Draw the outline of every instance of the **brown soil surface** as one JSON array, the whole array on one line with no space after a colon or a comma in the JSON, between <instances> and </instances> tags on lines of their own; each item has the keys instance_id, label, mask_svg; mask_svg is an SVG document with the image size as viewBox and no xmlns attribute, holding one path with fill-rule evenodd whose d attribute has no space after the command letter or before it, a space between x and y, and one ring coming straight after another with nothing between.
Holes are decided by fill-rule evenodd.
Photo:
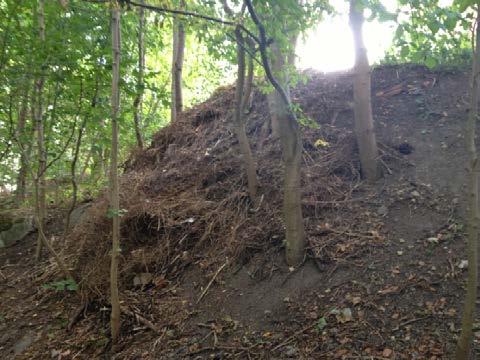
<instances>
[{"instance_id":1,"label":"brown soil surface","mask_svg":"<svg viewBox=\"0 0 480 360\"><path fill-rule=\"evenodd\" d=\"M282 168L278 143L261 132L268 113L264 96L256 92L249 116L248 132L257 158L263 201L257 209L249 203L236 142L230 127L233 88L220 89L209 101L185 112L180 122L158 132L150 148L131 157L122 180L123 238L121 270L123 313L121 341L112 353L109 342L108 275L109 223L106 198L97 199L87 220L77 226L65 245L56 240L55 246L71 255L65 258L82 278L79 294L46 289L41 286L59 278L53 263L33 264L34 236L0 253L0 357L5 358L72 359L101 358L132 359L450 359L459 328L466 270L459 266L464 258L463 206L466 156L463 140L468 75L462 72L432 71L417 66L385 66L373 70L373 104L384 178L373 185L366 185L360 178L353 128L351 74L307 74L306 84L299 84L292 94L307 115L321 127L304 129L303 200L309 246L303 266L290 270L283 261L281 206ZM134 278L148 273L147 285L134 285ZM58 235L56 220L51 222L49 236ZM479 333L474 350L480 354Z\"/></svg>"}]
</instances>

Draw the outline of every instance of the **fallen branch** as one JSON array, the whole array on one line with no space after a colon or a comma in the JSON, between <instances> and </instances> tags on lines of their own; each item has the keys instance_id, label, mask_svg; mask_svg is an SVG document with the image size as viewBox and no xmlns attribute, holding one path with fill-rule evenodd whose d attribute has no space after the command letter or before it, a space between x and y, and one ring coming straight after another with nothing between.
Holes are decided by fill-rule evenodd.
<instances>
[{"instance_id":1,"label":"fallen branch","mask_svg":"<svg viewBox=\"0 0 480 360\"><path fill-rule=\"evenodd\" d=\"M146 318L135 312L133 312L128 309L124 307L121 307L121 312L122 312L130 316L135 318L138 322L144 325L148 328L155 332L155 333L159 333L159 331L153 323L146 319Z\"/></svg>"},{"instance_id":2,"label":"fallen branch","mask_svg":"<svg viewBox=\"0 0 480 360\"><path fill-rule=\"evenodd\" d=\"M85 304L81 304L76 310L67 326L67 331L71 331L73 327L80 319L84 313L84 310L87 308L88 304L89 303L83 303Z\"/></svg>"},{"instance_id":3,"label":"fallen branch","mask_svg":"<svg viewBox=\"0 0 480 360\"><path fill-rule=\"evenodd\" d=\"M378 237L378 235L368 235L364 234L338 230L327 228L323 228L318 230L313 234L321 236L322 235L326 235L330 233L341 235L344 235L352 237L363 238L374 239Z\"/></svg>"},{"instance_id":4,"label":"fallen branch","mask_svg":"<svg viewBox=\"0 0 480 360\"><path fill-rule=\"evenodd\" d=\"M214 281L219 274L225 267L228 263L228 259L217 271L212 278L205 289L203 291L197 301L197 305L199 303L206 294Z\"/></svg>"},{"instance_id":5,"label":"fallen branch","mask_svg":"<svg viewBox=\"0 0 480 360\"><path fill-rule=\"evenodd\" d=\"M217 346L209 347L205 347L188 353L189 356L196 355L204 352L221 350L230 351L240 351L240 353L244 353L243 352L252 350L254 348L260 344L255 344L249 347L244 347L224 346L219 345Z\"/></svg>"},{"instance_id":6,"label":"fallen branch","mask_svg":"<svg viewBox=\"0 0 480 360\"><path fill-rule=\"evenodd\" d=\"M296 338L297 336L302 334L316 326L316 322L307 326L296 332L288 338L281 343L274 347L272 350L273 351L277 350L282 347L286 345Z\"/></svg>"},{"instance_id":7,"label":"fallen branch","mask_svg":"<svg viewBox=\"0 0 480 360\"><path fill-rule=\"evenodd\" d=\"M423 317L411 319L400 324L395 328L391 331L394 332L395 332L406 326L415 322L422 321L427 319L431 317L431 315L428 315Z\"/></svg>"},{"instance_id":8,"label":"fallen branch","mask_svg":"<svg viewBox=\"0 0 480 360\"><path fill-rule=\"evenodd\" d=\"M386 169L389 174L392 175L393 173L392 171L383 160L380 156L379 160L383 165Z\"/></svg>"}]
</instances>

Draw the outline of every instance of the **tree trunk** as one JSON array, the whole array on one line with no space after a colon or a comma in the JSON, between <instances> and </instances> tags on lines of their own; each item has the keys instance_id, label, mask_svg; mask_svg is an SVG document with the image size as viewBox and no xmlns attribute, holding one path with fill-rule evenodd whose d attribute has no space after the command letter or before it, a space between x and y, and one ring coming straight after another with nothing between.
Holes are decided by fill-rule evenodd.
<instances>
[{"instance_id":1,"label":"tree trunk","mask_svg":"<svg viewBox=\"0 0 480 360\"><path fill-rule=\"evenodd\" d=\"M103 178L103 177L108 176L108 152L107 154L108 149L103 147L101 143L96 144L94 141L92 144L92 154L93 162L92 166L91 179L94 182L96 182ZM100 128L102 128L106 125L104 119L100 119L99 124L100 122Z\"/></svg>"},{"instance_id":2,"label":"tree trunk","mask_svg":"<svg viewBox=\"0 0 480 360\"><path fill-rule=\"evenodd\" d=\"M118 287L118 258L120 250L120 221L119 206L118 161L118 134L119 132L117 119L119 110L120 102L119 80L120 76L120 48L121 44L120 35L120 8L117 0L112 0L112 60L112 95L111 99L112 113L112 138L111 153L110 176L110 213L112 217L112 238L111 271L110 275L111 289L111 328L112 342L115 344L118 339L120 328L120 307Z\"/></svg>"},{"instance_id":3,"label":"tree trunk","mask_svg":"<svg viewBox=\"0 0 480 360\"><path fill-rule=\"evenodd\" d=\"M286 255L287 263L293 266L298 265L303 261L305 244L305 235L301 201L301 160L303 145L302 146L301 134L298 123L290 114L291 110L282 98L282 94L275 90L275 98L273 111L274 117L277 121L278 131L282 148L282 153L284 165L284 193L283 208L286 233ZM274 48L273 55L276 59L273 63L273 70L278 74L280 74L279 79L290 101L290 94L285 64L286 57L278 48Z\"/></svg>"},{"instance_id":4,"label":"tree trunk","mask_svg":"<svg viewBox=\"0 0 480 360\"><path fill-rule=\"evenodd\" d=\"M303 217L301 205L301 164L303 144L302 145L301 134L297 121L290 116L291 111L279 92L275 90L273 100L272 135L277 131L281 141L285 171L284 186L284 214L286 230L286 254L287 262L291 265L297 265L303 261L305 244L305 237ZM294 53L297 36L293 35L290 39L291 46L290 50L287 54L283 53L274 43L272 46L272 67L283 87L290 103L290 95L288 69L294 65L295 53Z\"/></svg>"},{"instance_id":5,"label":"tree trunk","mask_svg":"<svg viewBox=\"0 0 480 360\"><path fill-rule=\"evenodd\" d=\"M39 241L44 245L54 258L60 270L67 279L73 279L70 272L67 267L63 261L53 248L50 243L46 237L44 230L44 226L39 217L40 211L37 206L40 204L39 197L40 194L39 190L40 190L38 178L34 178L34 197L36 208L36 213L35 220L37 227Z\"/></svg>"},{"instance_id":6,"label":"tree trunk","mask_svg":"<svg viewBox=\"0 0 480 360\"><path fill-rule=\"evenodd\" d=\"M141 149L144 147L143 140L141 129L142 117L143 93L144 93L144 79L145 59L144 36L145 18L144 11L144 7L139 7L138 41L138 65L137 88L137 94L134 100L134 121L135 131L137 142L137 146ZM144 5L144 0L140 0L140 4Z\"/></svg>"},{"instance_id":7,"label":"tree trunk","mask_svg":"<svg viewBox=\"0 0 480 360\"><path fill-rule=\"evenodd\" d=\"M301 202L300 171L303 146L299 126L296 115L292 108L285 67L280 65L293 58L292 54L288 55L283 54L278 47L275 55L277 59L274 64L277 68L271 68L267 52L268 43L265 28L255 11L251 0L245 0L249 13L259 32L259 49L264 70L270 82L274 87L281 101L277 102L275 112L279 120L279 130L282 149L285 175L284 176L284 196L283 209L286 232L286 260L289 265L294 266L300 265L304 259L305 239L305 233ZM275 78L274 73L281 75L280 82ZM290 51L295 51L294 46L290 46Z\"/></svg>"},{"instance_id":8,"label":"tree trunk","mask_svg":"<svg viewBox=\"0 0 480 360\"><path fill-rule=\"evenodd\" d=\"M171 122L176 122L178 115L182 112L183 106L182 81L182 76L185 44L185 31L183 23L177 16L174 16L173 21L173 45L172 68L171 106ZM185 8L185 2L181 0L181 8Z\"/></svg>"},{"instance_id":9,"label":"tree trunk","mask_svg":"<svg viewBox=\"0 0 480 360\"><path fill-rule=\"evenodd\" d=\"M365 179L370 182L374 182L378 179L380 174L377 160L378 156L378 152L374 129L371 101L371 74L365 45L363 39L362 31L364 19L362 6L358 0L350 0L350 23L352 30L354 40L355 52L354 83L353 87L354 91L354 107L355 129L361 164L362 174Z\"/></svg>"},{"instance_id":10,"label":"tree trunk","mask_svg":"<svg viewBox=\"0 0 480 360\"><path fill-rule=\"evenodd\" d=\"M274 89L272 93L267 94L267 105L268 103L270 117L268 126L271 133L272 138L277 139L279 138L279 120L276 115L276 99L278 95L275 91ZM272 64L273 66L273 62L272 60Z\"/></svg>"},{"instance_id":11,"label":"tree trunk","mask_svg":"<svg viewBox=\"0 0 480 360\"><path fill-rule=\"evenodd\" d=\"M36 199L36 207L38 221L42 228L44 228L46 212L46 193L45 174L47 162L47 156L45 148L44 123L43 118L43 96L44 78L43 69L41 69L39 77L36 82L36 103L35 120L37 136L38 168L36 183L37 188L38 187ZM38 0L38 15L39 37L42 44L45 44L45 0ZM40 259L43 242L39 231L35 256L36 261Z\"/></svg>"},{"instance_id":12,"label":"tree trunk","mask_svg":"<svg viewBox=\"0 0 480 360\"><path fill-rule=\"evenodd\" d=\"M473 338L473 325L475 318L478 272L477 265L478 261L477 257L478 227L478 202L479 198L478 189L478 159L475 140L478 112L478 99L480 79L480 10L477 9L476 29L475 40L475 46L473 50L474 56L472 68L470 96L470 104L468 118L466 125L466 147L469 155L468 180L468 198L467 247L468 267L467 290L462 320L462 327L461 334L458 340L456 354L456 360L464 360L470 357L471 346Z\"/></svg>"},{"instance_id":13,"label":"tree trunk","mask_svg":"<svg viewBox=\"0 0 480 360\"><path fill-rule=\"evenodd\" d=\"M282 100L279 95L274 89L271 93L267 94L267 101L269 108L270 120L269 125L271 133L272 138L277 139L280 137L280 126L279 122L283 120L278 118L278 113L277 109L281 104ZM284 69L285 65L285 59L279 56L280 50L276 44L271 45L272 52L271 63L273 71L278 71L278 69ZM289 92L288 88L284 89ZM274 74L277 76L280 74Z\"/></svg>"},{"instance_id":14,"label":"tree trunk","mask_svg":"<svg viewBox=\"0 0 480 360\"><path fill-rule=\"evenodd\" d=\"M235 32L237 44L237 57L238 69L236 89L235 100L236 102L234 118L234 127L237 138L239 142L240 151L242 155L247 175L248 188L251 201L255 203L257 196L257 185L256 165L246 133L245 116L245 112L250 96L252 86L253 74L253 64L249 60L249 68L247 82L245 77L246 75L245 52L245 42L241 31L238 27Z\"/></svg>"},{"instance_id":15,"label":"tree trunk","mask_svg":"<svg viewBox=\"0 0 480 360\"><path fill-rule=\"evenodd\" d=\"M28 159L25 158L29 153L21 151L20 156L20 165L19 172L17 176L16 183L15 197L17 206L22 205L25 200L27 168L26 168ZM28 80L25 90L21 106L19 113L17 125L16 130L16 138L24 144L25 142L25 131L28 108L29 102L29 97L30 83Z\"/></svg>"},{"instance_id":16,"label":"tree trunk","mask_svg":"<svg viewBox=\"0 0 480 360\"><path fill-rule=\"evenodd\" d=\"M79 157L83 134L87 123L88 115L84 114L82 122L78 130L78 134L76 143L70 168L72 189L72 199L71 203L66 219L66 223L64 233L64 237L68 233L70 226L70 218L76 206L78 193L78 187L76 174L76 170ZM80 91L78 109L78 117L81 113L83 97L83 83L81 80L80 87ZM95 94L92 103L92 107L94 107L96 102L96 98L98 89L98 82L97 80Z\"/></svg>"}]
</instances>

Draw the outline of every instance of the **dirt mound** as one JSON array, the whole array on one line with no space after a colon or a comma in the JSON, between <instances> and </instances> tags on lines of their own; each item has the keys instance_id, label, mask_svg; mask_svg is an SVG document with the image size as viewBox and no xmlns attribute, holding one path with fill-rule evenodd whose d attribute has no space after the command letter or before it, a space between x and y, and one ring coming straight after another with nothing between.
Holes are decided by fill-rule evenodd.
<instances>
[{"instance_id":1,"label":"dirt mound","mask_svg":"<svg viewBox=\"0 0 480 360\"><path fill-rule=\"evenodd\" d=\"M127 164L121 183L122 232L121 283L123 288L131 287L136 274L148 272L169 280L182 274L182 270L194 263L205 269L229 257L233 262L246 263L256 253L283 246L283 227L281 215L282 167L280 145L263 131L269 116L266 97L257 90L253 95L253 101L248 116L247 131L258 165L261 205L255 208L250 203L246 189L246 179L231 123L234 103L234 87L227 87L218 90L208 101L183 113L178 122L158 131L149 149L135 155ZM319 247L315 246L316 241L330 232L329 225L341 226L356 210L348 204L360 180L358 159L352 130L336 126L338 114L352 112L350 103L344 101L351 96L351 75L332 76L305 74L308 80L293 92L294 99L300 103L304 112L316 126L304 126L303 131L304 159L302 168L304 209L311 248L310 254L321 262L329 262L339 248L346 254L353 247L352 243L342 245L339 241ZM106 197L97 202L90 212L90 218L75 229L70 245L77 250L75 266L81 277L84 291L103 297L108 293L108 273L110 246L110 221L107 216L108 203ZM357 214L353 223L348 223L348 228L363 232L378 231L371 218L367 223ZM308 218L324 218L323 225L309 223Z\"/></svg>"},{"instance_id":2,"label":"dirt mound","mask_svg":"<svg viewBox=\"0 0 480 360\"><path fill-rule=\"evenodd\" d=\"M265 134L263 126L268 118L266 98L256 91L248 119L248 133L257 161L263 202L255 207L248 200L244 172L230 124L234 87L221 88L209 101L185 112L179 122L159 131L150 148L133 155L122 178L122 257L121 261L122 339L117 358L199 359L204 358L286 358L327 359L346 358L451 359L458 333L464 289L464 242L462 210L466 154L462 140L468 74L460 72L430 71L424 68L405 65L380 67L373 70L373 108L384 176L377 184L369 185L360 181L351 110L351 75L306 73L306 82L299 84L292 94L305 112L320 128L302 127L304 138L302 200L308 239L307 262L294 271L284 264L281 210L282 166L279 145ZM108 280L111 228L106 197L96 201L87 219L76 228L68 244L73 251L71 262L83 278L81 286L84 295L101 301L90 301L87 308L78 310L78 299L72 295L34 290L40 285L24 286L34 264L25 263L22 253L31 256L35 240L9 249L7 255L16 261L1 268L5 295L0 300L7 322L0 324L12 328L1 354L12 354L12 347L31 325L34 343L25 354L25 358L45 358L57 353L100 358L109 348ZM59 324L74 320L70 333ZM37 268L44 282L47 275L42 266ZM474 351L480 354L477 340ZM40 313L39 306L50 309Z\"/></svg>"}]
</instances>

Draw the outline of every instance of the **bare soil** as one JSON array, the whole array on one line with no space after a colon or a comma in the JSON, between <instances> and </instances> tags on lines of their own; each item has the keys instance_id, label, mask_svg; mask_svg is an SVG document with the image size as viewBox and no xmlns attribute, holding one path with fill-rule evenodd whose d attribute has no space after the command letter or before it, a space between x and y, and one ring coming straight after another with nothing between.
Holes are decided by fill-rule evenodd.
<instances>
[{"instance_id":1,"label":"bare soil","mask_svg":"<svg viewBox=\"0 0 480 360\"><path fill-rule=\"evenodd\" d=\"M54 246L65 251L73 269L82 276L79 293L46 289L41 286L54 280L57 272L53 263L32 263L35 236L0 253L0 354L2 358L74 359L95 358L138 359L451 359L458 333L464 292L464 191L466 155L463 142L468 76L463 71L431 71L419 66L384 66L373 70L373 105L384 177L372 186L361 181L353 132L352 79L349 73L325 75L307 72L307 81L298 85L292 95L306 113L320 128L304 128L303 202L309 246L303 266L297 269L287 268L283 258L281 204L281 164L278 144L261 131L267 117L266 98L257 91L249 116L249 135L259 163L258 170L264 201L255 209L247 200L245 180L230 124L233 88L220 89L209 101L185 112L180 122L160 131L148 150L134 155L125 168L122 204L128 211L123 221L122 303L124 307L121 342L112 349L109 343L108 274L108 223L105 197L97 200L87 221L76 228L65 245L57 239ZM61 216L53 216L49 230L51 237L59 234ZM152 277L143 285L134 285L133 279L143 272ZM480 333L476 333L474 352L480 355Z\"/></svg>"}]
</instances>

